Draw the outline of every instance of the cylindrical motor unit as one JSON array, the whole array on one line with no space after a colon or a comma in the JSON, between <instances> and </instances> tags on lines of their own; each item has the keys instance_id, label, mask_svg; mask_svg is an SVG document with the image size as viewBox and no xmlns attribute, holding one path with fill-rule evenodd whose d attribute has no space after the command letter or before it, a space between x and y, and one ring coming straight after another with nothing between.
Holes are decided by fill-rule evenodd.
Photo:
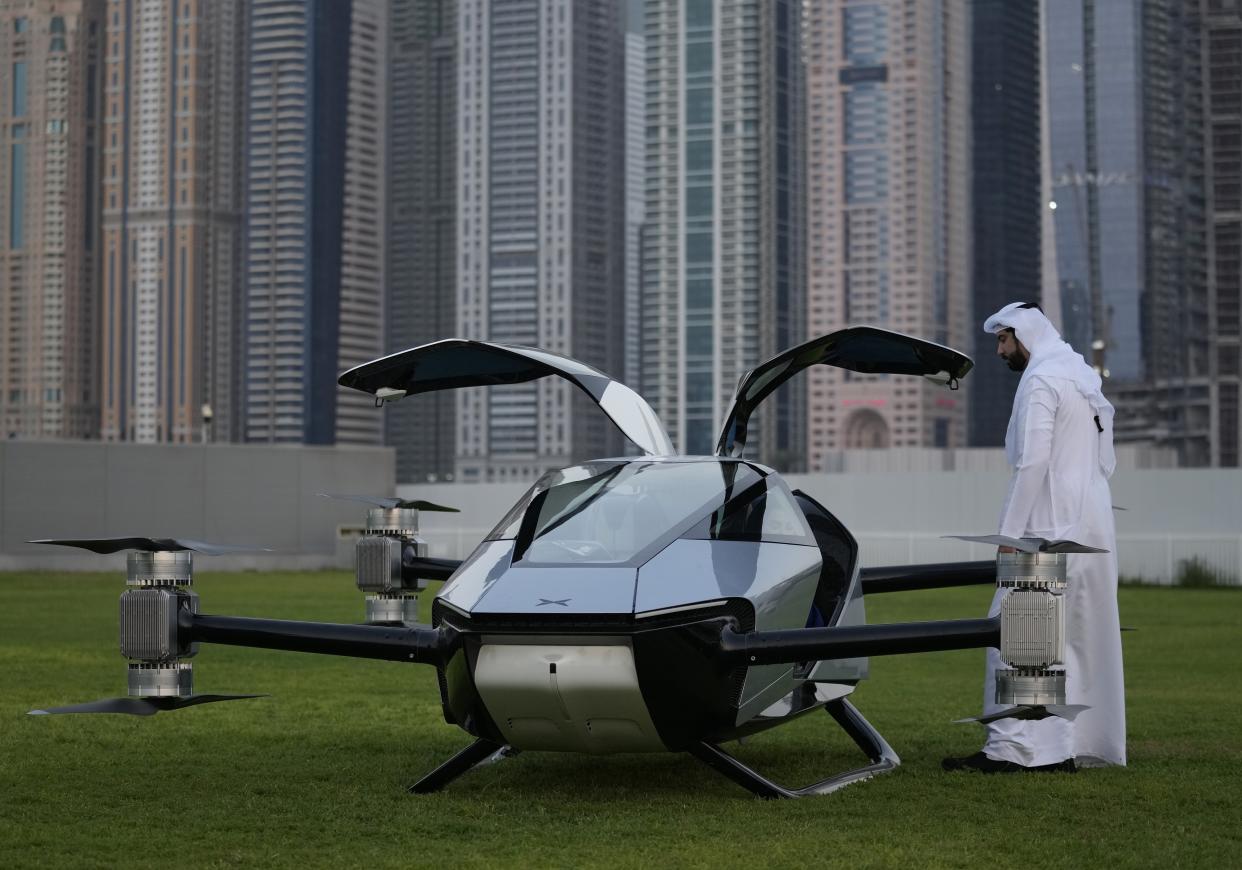
<instances>
[{"instance_id":1,"label":"cylindrical motor unit","mask_svg":"<svg viewBox=\"0 0 1242 870\"><path fill-rule=\"evenodd\" d=\"M192 585L193 561L191 551L134 551L127 555L127 589L120 597L120 651L128 660L128 695L136 697L190 696L193 692L193 671L191 661L182 661L197 654L197 644L182 643L177 617L181 609L198 612L198 596L187 587Z\"/></svg>"},{"instance_id":2,"label":"cylindrical motor unit","mask_svg":"<svg viewBox=\"0 0 1242 870\"><path fill-rule=\"evenodd\" d=\"M418 605L417 592L426 587L426 580L403 577L403 557L407 552L412 556L426 556L427 543L418 536L418 509L396 507L392 508L375 508L368 511L366 530L356 544L355 552L356 582L359 589L368 594L366 598L366 620L367 624L388 625L416 622Z\"/></svg>"},{"instance_id":3,"label":"cylindrical motor unit","mask_svg":"<svg viewBox=\"0 0 1242 870\"><path fill-rule=\"evenodd\" d=\"M170 663L140 663L130 662L128 670L128 694L133 697L185 697L193 694L193 675L191 662L174 661Z\"/></svg>"},{"instance_id":4,"label":"cylindrical motor unit","mask_svg":"<svg viewBox=\"0 0 1242 870\"><path fill-rule=\"evenodd\" d=\"M127 587L187 587L192 585L193 567L193 553L187 549L182 551L130 551L127 556Z\"/></svg>"},{"instance_id":5,"label":"cylindrical motor unit","mask_svg":"<svg viewBox=\"0 0 1242 870\"><path fill-rule=\"evenodd\" d=\"M1065 623L1066 553L998 553L997 562L997 586L1010 590L1001 604L1001 657L1012 667L996 671L996 703L1004 705L1062 705L1066 703L1064 670L1056 666L1064 664L1065 644Z\"/></svg>"},{"instance_id":6,"label":"cylindrical motor unit","mask_svg":"<svg viewBox=\"0 0 1242 870\"><path fill-rule=\"evenodd\" d=\"M1008 706L1028 705L1033 706L1050 706L1066 704L1065 675L1063 670L1041 669L998 669L996 675L996 703Z\"/></svg>"}]
</instances>

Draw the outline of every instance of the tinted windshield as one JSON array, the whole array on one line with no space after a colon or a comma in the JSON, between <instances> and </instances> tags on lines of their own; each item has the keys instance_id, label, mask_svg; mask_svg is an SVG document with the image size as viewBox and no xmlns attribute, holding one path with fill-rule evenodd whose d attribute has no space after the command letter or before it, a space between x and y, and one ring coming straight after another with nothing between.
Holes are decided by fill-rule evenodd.
<instances>
[{"instance_id":1,"label":"tinted windshield","mask_svg":"<svg viewBox=\"0 0 1242 870\"><path fill-rule=\"evenodd\" d=\"M694 526L684 537L696 539L813 544L814 539L804 516L788 491L775 477L770 477L737 495Z\"/></svg>"},{"instance_id":2,"label":"tinted windshield","mask_svg":"<svg viewBox=\"0 0 1242 870\"><path fill-rule=\"evenodd\" d=\"M587 562L596 563L620 563L629 561L660 540L682 530L695 519L715 510L761 480L759 473L743 462L650 462L640 461L590 463L546 474L492 532L488 539L516 539L514 560L543 563Z\"/></svg>"}]
</instances>

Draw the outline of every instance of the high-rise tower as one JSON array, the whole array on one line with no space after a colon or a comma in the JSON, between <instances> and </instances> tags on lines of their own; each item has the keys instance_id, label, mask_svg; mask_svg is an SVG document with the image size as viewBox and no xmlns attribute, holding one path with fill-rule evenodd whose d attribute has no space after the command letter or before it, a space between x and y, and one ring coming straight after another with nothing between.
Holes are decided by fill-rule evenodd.
<instances>
[{"instance_id":1,"label":"high-rise tower","mask_svg":"<svg viewBox=\"0 0 1242 870\"><path fill-rule=\"evenodd\" d=\"M1045 60L1056 253L1065 338L1107 376L1106 392L1117 406L1116 440L1145 441L1177 447L1183 464L1206 464L1210 456L1209 318L1204 183L1204 118L1202 72L1202 23L1198 0L1153 0L1141 4L1046 0Z\"/></svg>"},{"instance_id":2,"label":"high-rise tower","mask_svg":"<svg viewBox=\"0 0 1242 870\"><path fill-rule=\"evenodd\" d=\"M535 346L574 357L621 378L624 299L624 39L620 0L459 0L457 165L458 329L463 337ZM573 460L610 455L620 446L610 424L576 389L559 379L458 393L457 475L464 480L523 480Z\"/></svg>"},{"instance_id":3,"label":"high-rise tower","mask_svg":"<svg viewBox=\"0 0 1242 870\"><path fill-rule=\"evenodd\" d=\"M151 442L186 442L203 437L203 404L218 400L221 416L215 437L235 436L235 353L236 257L240 184L235 175L240 141L240 77L236 74L244 25L240 0L129 1L108 3L104 93L102 217L102 438Z\"/></svg>"},{"instance_id":4,"label":"high-rise tower","mask_svg":"<svg viewBox=\"0 0 1242 870\"><path fill-rule=\"evenodd\" d=\"M832 0L808 4L809 98L809 328L813 335L857 324L877 325L956 347L973 346L976 325L969 321L971 282L969 0ZM827 452L844 448L921 446L954 447L966 444L966 406L961 397L906 378L861 374L823 367L810 371L810 469L822 470Z\"/></svg>"},{"instance_id":5,"label":"high-rise tower","mask_svg":"<svg viewBox=\"0 0 1242 870\"><path fill-rule=\"evenodd\" d=\"M65 0L37 3L0 0L0 438L88 438L98 434L97 320L99 224L98 166L102 138L100 96L104 45L102 0Z\"/></svg>"},{"instance_id":6,"label":"high-rise tower","mask_svg":"<svg viewBox=\"0 0 1242 870\"><path fill-rule=\"evenodd\" d=\"M645 103L646 53L641 2L631 0L627 9L625 98L626 110L625 194L626 198L625 249L625 359L622 377L627 384L638 386L641 376L641 307L643 226L645 221Z\"/></svg>"},{"instance_id":7,"label":"high-rise tower","mask_svg":"<svg viewBox=\"0 0 1242 870\"><path fill-rule=\"evenodd\" d=\"M386 352L393 352L456 335L456 126L457 0L391 0L391 23L389 33L389 169ZM385 409L386 443L396 448L397 481L404 482L451 479L455 453L455 398L449 391L410 396Z\"/></svg>"},{"instance_id":8,"label":"high-rise tower","mask_svg":"<svg viewBox=\"0 0 1242 870\"><path fill-rule=\"evenodd\" d=\"M982 320L1011 301L1041 301L1041 221L1042 213L1040 133L1040 0L973 0L970 4L971 50L973 266L973 306L966 336L976 363L962 390L969 402L969 445L974 446L1002 446L1018 378L995 358L996 339L981 332Z\"/></svg>"},{"instance_id":9,"label":"high-rise tower","mask_svg":"<svg viewBox=\"0 0 1242 870\"><path fill-rule=\"evenodd\" d=\"M349 444L380 444L383 440L383 417L368 394L336 386L336 374L384 354L384 292L386 285L386 225L389 176L387 148L388 90L388 0L354 0L349 33L349 54L341 234L341 264L338 342L335 371L328 378L329 388L336 391L335 442ZM316 124L328 120L316 117Z\"/></svg>"},{"instance_id":10,"label":"high-rise tower","mask_svg":"<svg viewBox=\"0 0 1242 870\"><path fill-rule=\"evenodd\" d=\"M646 6L647 78L647 190L642 303L642 392L654 406L680 449L691 454L712 453L725 409L741 374L776 352L805 340L803 120L800 4L786 0L649 0ZM749 451L783 470L799 470L804 462L804 383L796 380L782 389L757 416L759 431Z\"/></svg>"},{"instance_id":11,"label":"high-rise tower","mask_svg":"<svg viewBox=\"0 0 1242 870\"><path fill-rule=\"evenodd\" d=\"M1210 365L1212 465L1238 467L1242 454L1242 405L1239 392L1242 381L1242 188L1242 7L1204 0L1206 117L1208 150L1206 159L1208 236L1211 252L1209 259L1209 331L1213 344Z\"/></svg>"},{"instance_id":12,"label":"high-rise tower","mask_svg":"<svg viewBox=\"0 0 1242 870\"><path fill-rule=\"evenodd\" d=\"M247 240L244 255L246 351L245 410L247 440L302 443L379 443L383 420L364 395L350 395L335 383L341 370L382 355L384 242L387 7L384 0L254 0L249 5L246 174Z\"/></svg>"}]
</instances>

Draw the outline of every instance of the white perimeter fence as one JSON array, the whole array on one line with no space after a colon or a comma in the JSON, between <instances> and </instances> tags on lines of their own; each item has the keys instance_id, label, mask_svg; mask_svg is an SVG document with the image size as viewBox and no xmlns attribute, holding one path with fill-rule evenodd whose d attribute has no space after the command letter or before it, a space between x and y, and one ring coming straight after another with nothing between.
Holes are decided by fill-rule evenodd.
<instances>
[{"instance_id":1,"label":"white perimeter fence","mask_svg":"<svg viewBox=\"0 0 1242 870\"><path fill-rule=\"evenodd\" d=\"M1164 585L1173 584L1187 562L1196 561L1221 584L1239 585L1242 574L1242 534L1213 536L1176 534L1150 535L1118 535L1117 544L1119 575L1125 580ZM996 548L909 534L859 534L859 541L863 566L910 564L929 562L983 560L994 556Z\"/></svg>"},{"instance_id":2,"label":"white perimeter fence","mask_svg":"<svg viewBox=\"0 0 1242 870\"><path fill-rule=\"evenodd\" d=\"M869 566L983 560L995 555L990 547L940 537L946 534L990 534L1010 476L1002 469L942 471L854 472L784 476L792 487L802 489L832 511L860 541L862 565ZM1119 469L1112 479L1120 574L1123 578L1158 584L1173 584L1192 560L1223 584L1242 585L1242 469ZM422 535L430 542L433 555L463 559L527 488L517 484L427 484L397 487L401 497L425 499L461 508L461 513L422 514Z\"/></svg>"},{"instance_id":3,"label":"white perimeter fence","mask_svg":"<svg viewBox=\"0 0 1242 870\"><path fill-rule=\"evenodd\" d=\"M1119 573L1124 580L1163 585L1173 584L1187 562L1196 561L1214 577L1217 584L1242 586L1242 535L1158 534L1119 535L1117 542ZM995 556L995 547L942 538L938 536L912 533L857 533L862 566L874 566L984 560ZM429 543L429 555L444 558L466 558L490 528L470 529L425 530L422 535Z\"/></svg>"}]
</instances>

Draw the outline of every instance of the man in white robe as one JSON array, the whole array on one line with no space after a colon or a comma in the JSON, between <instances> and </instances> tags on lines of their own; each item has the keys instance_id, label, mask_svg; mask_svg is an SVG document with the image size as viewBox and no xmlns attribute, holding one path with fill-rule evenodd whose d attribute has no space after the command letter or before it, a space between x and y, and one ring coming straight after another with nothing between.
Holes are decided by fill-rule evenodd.
<instances>
[{"instance_id":1,"label":"man in white robe","mask_svg":"<svg viewBox=\"0 0 1242 870\"><path fill-rule=\"evenodd\" d=\"M1021 375L1005 439L1007 459L1013 470L999 521L1000 535L1069 540L1110 551L1106 554L1071 554L1067 556L1066 625L1066 704L1087 706L1072 722L1055 716L1040 720L1002 719L988 725L984 750L966 758L944 759L944 768L1001 772L1071 770L1082 767L1125 764L1125 708L1118 607L1115 529L1108 480L1114 470L1113 407L1101 394L1101 377L1063 339L1034 303L1012 303L985 321L984 330L998 337L998 354ZM1003 709L995 701L995 669L1006 667L997 650L988 650L984 697L985 715ZM989 615L997 616L1006 590L997 590Z\"/></svg>"}]
</instances>

